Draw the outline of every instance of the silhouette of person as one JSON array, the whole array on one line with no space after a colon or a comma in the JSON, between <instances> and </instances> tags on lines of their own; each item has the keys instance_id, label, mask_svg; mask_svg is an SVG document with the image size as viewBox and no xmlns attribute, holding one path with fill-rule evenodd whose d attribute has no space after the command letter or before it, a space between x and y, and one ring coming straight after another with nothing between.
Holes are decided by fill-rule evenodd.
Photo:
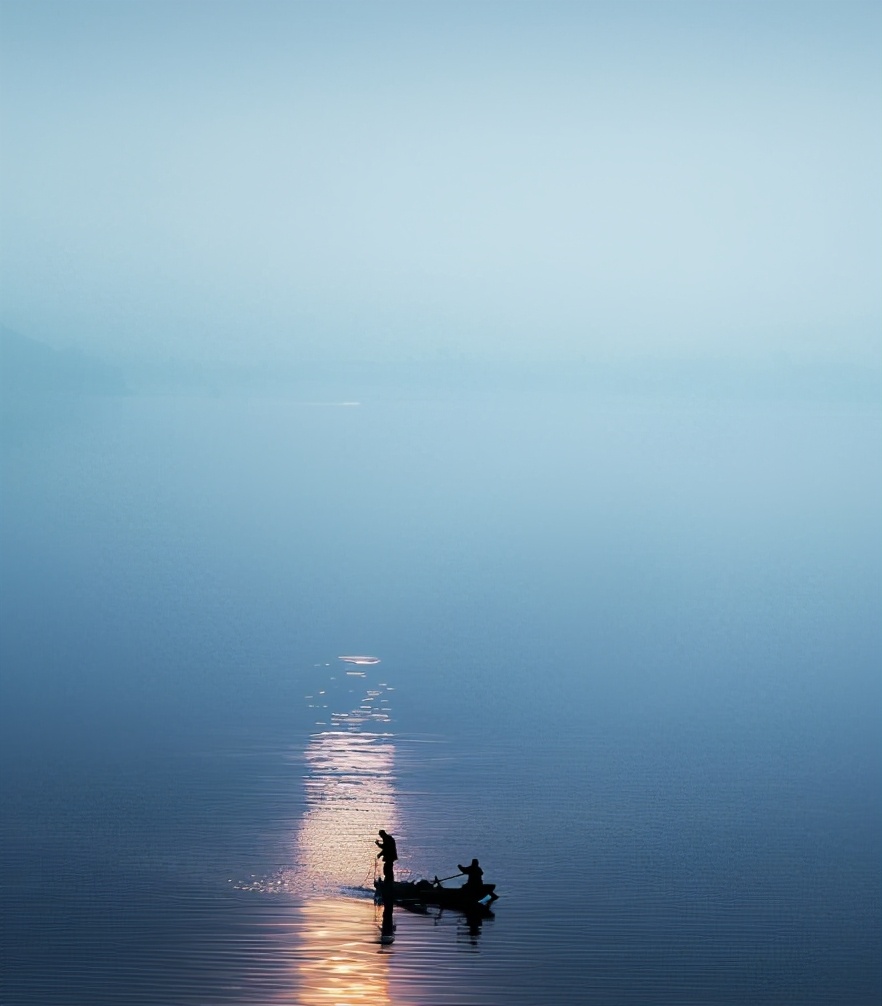
<instances>
[{"instance_id":1,"label":"silhouette of person","mask_svg":"<svg viewBox=\"0 0 882 1006\"><path fill-rule=\"evenodd\" d=\"M394 837L381 828L378 832L382 840L375 840L375 844L381 849L376 858L383 860L383 881L392 884L394 881L394 862L398 859L396 843Z\"/></svg>"},{"instance_id":2,"label":"silhouette of person","mask_svg":"<svg viewBox=\"0 0 882 1006\"><path fill-rule=\"evenodd\" d=\"M458 864L459 869L467 878L466 882L463 886L463 890L476 891L480 891L483 887L483 871L480 867L477 859L473 859L468 867Z\"/></svg>"}]
</instances>

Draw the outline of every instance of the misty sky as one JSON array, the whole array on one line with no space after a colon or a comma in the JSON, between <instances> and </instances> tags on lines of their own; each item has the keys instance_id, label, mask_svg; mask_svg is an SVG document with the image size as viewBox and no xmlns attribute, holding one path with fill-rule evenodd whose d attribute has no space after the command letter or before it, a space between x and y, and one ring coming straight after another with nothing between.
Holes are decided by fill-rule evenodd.
<instances>
[{"instance_id":1,"label":"misty sky","mask_svg":"<svg viewBox=\"0 0 882 1006\"><path fill-rule=\"evenodd\" d=\"M882 314L882 4L853 2L410 2L108 2L3 0L0 10L0 81L2 85L2 324L47 342L100 352L228 360L501 358L594 359L672 358L838 360L861 366L879 363Z\"/></svg>"}]
</instances>

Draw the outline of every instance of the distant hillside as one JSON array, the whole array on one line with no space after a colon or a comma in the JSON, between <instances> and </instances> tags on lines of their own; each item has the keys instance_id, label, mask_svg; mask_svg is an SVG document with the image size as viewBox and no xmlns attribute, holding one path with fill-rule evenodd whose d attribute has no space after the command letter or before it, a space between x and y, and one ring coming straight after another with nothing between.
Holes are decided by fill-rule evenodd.
<instances>
[{"instance_id":1,"label":"distant hillside","mask_svg":"<svg viewBox=\"0 0 882 1006\"><path fill-rule=\"evenodd\" d=\"M118 369L78 350L57 350L45 344L5 328L0 328L0 395L5 401L59 396L106 395L126 394L127 390L122 374Z\"/></svg>"}]
</instances>

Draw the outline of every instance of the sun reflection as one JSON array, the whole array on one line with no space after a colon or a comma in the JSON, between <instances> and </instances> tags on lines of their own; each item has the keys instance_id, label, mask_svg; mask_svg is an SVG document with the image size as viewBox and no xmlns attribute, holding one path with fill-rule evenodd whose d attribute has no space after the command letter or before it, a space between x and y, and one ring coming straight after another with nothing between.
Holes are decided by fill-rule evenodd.
<instances>
[{"instance_id":1,"label":"sun reflection","mask_svg":"<svg viewBox=\"0 0 882 1006\"><path fill-rule=\"evenodd\" d=\"M372 889L376 859L374 840L380 827L395 832L397 820L395 801L395 749L392 735L385 731L390 719L385 683L372 687L364 680L365 691L352 709L328 710L329 728L312 735L304 755L307 810L296 834L295 864L286 886L307 898L298 911L297 1002L306 1006L383 1006L390 1003L387 948L392 935L391 920L380 921L372 900L356 898L354 889ZM364 666L378 662L374 657L341 658ZM355 671L359 681L367 672Z\"/></svg>"},{"instance_id":2,"label":"sun reflection","mask_svg":"<svg viewBox=\"0 0 882 1006\"><path fill-rule=\"evenodd\" d=\"M297 1002L303 1006L390 1006L394 1002L389 989L388 958L375 943L371 943L365 936L373 924L376 910L372 902L323 899L307 902L301 909L303 939L298 964L299 985Z\"/></svg>"},{"instance_id":3,"label":"sun reflection","mask_svg":"<svg viewBox=\"0 0 882 1006\"><path fill-rule=\"evenodd\" d=\"M334 675L305 697L318 718L315 723L322 728L311 736L303 755L306 810L292 839L290 864L273 875L237 884L236 888L268 894L293 895L299 903L277 935L285 940L285 955L295 970L287 987L268 1002L305 1006L392 1006L388 971L394 934L393 909L375 905L372 895L377 851L374 842L380 828L396 832L394 737L387 731L391 719L388 694L393 690L387 683L367 680L379 658L358 656L340 658L363 666L342 677Z\"/></svg>"},{"instance_id":4,"label":"sun reflection","mask_svg":"<svg viewBox=\"0 0 882 1006\"><path fill-rule=\"evenodd\" d=\"M391 735L356 731L330 730L313 736L305 756L308 772L305 782L308 810L301 822L297 837L297 874L304 891L326 892L344 887L372 886L375 857L374 840L380 827L394 832L396 825L394 790L394 745Z\"/></svg>"}]
</instances>

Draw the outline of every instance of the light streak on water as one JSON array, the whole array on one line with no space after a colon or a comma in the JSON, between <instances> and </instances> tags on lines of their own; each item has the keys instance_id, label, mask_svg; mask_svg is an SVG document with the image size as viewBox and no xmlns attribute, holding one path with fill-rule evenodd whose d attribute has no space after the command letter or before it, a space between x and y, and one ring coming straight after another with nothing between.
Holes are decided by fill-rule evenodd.
<instances>
[{"instance_id":1,"label":"light streak on water","mask_svg":"<svg viewBox=\"0 0 882 1006\"><path fill-rule=\"evenodd\" d=\"M372 886L376 861L375 839L379 828L396 831L395 780L395 750L392 734L361 729L368 725L388 723L388 712L374 708L383 690L371 689L351 711L330 714L335 728L312 735L305 754L307 810L297 832L297 865L296 888L308 897L300 909L300 944L297 962L299 1001L304 1006L381 1006L391 1003L387 960L373 940L379 940L373 903L340 896L345 888ZM357 664L377 664L376 658L341 658Z\"/></svg>"},{"instance_id":2,"label":"light streak on water","mask_svg":"<svg viewBox=\"0 0 882 1006\"><path fill-rule=\"evenodd\" d=\"M394 833L397 829L394 737L384 729L390 720L385 684L365 689L351 708L329 712L330 726L311 735L303 756L306 810L292 838L290 865L273 877L242 886L267 894L294 894L300 902L290 919L290 935L297 934L289 956L296 974L292 975L291 990L273 1001L304 1006L384 1006L393 1002L389 987L389 959L385 951L390 942L390 927L383 928L380 911L362 889L372 890L377 865L375 840L380 827ZM367 664L380 662L375 658L340 658Z\"/></svg>"},{"instance_id":3,"label":"light streak on water","mask_svg":"<svg viewBox=\"0 0 882 1006\"><path fill-rule=\"evenodd\" d=\"M396 826L394 783L394 745L391 735L342 729L325 731L312 737L305 756L307 768L306 787L308 810L301 823L297 838L298 886L303 891L327 891L372 884L376 849L374 842L380 827L394 833Z\"/></svg>"}]
</instances>

